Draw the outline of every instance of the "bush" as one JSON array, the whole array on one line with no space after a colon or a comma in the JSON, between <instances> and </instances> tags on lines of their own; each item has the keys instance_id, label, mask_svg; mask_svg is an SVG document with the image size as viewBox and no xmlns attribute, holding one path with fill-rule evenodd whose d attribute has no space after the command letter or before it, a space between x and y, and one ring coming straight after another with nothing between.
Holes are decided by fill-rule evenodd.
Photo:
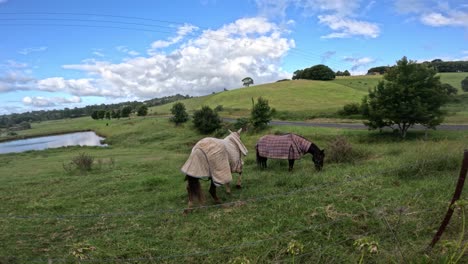
<instances>
[{"instance_id":1,"label":"bush","mask_svg":"<svg viewBox=\"0 0 468 264\"><path fill-rule=\"evenodd\" d=\"M345 137L339 136L333 140L329 143L326 149L326 157L328 162L335 163L342 163L353 162L359 158L361 158L363 155L355 150Z\"/></svg>"},{"instance_id":2,"label":"bush","mask_svg":"<svg viewBox=\"0 0 468 264\"><path fill-rule=\"evenodd\" d=\"M137 116L146 116L148 113L148 106L144 104L140 106L137 111Z\"/></svg>"},{"instance_id":3,"label":"bush","mask_svg":"<svg viewBox=\"0 0 468 264\"><path fill-rule=\"evenodd\" d=\"M63 165L64 169L68 172L70 172L76 169L80 170L81 172L90 171L92 168L94 160L94 157L91 156L85 153L81 153L77 156L72 158L71 162L69 164L65 164Z\"/></svg>"},{"instance_id":4,"label":"bush","mask_svg":"<svg viewBox=\"0 0 468 264\"><path fill-rule=\"evenodd\" d=\"M468 92L468 77L465 77L465 79L461 81L461 86L463 91Z\"/></svg>"},{"instance_id":5,"label":"bush","mask_svg":"<svg viewBox=\"0 0 468 264\"><path fill-rule=\"evenodd\" d=\"M210 107L206 106L204 106L199 110L195 111L193 117L193 123L195 127L199 132L203 134L207 134L212 132L220 128L221 128L221 120L218 115L217 112L213 111Z\"/></svg>"},{"instance_id":6,"label":"bush","mask_svg":"<svg viewBox=\"0 0 468 264\"><path fill-rule=\"evenodd\" d=\"M223 111L224 109L225 108L221 105L217 105L214 109L214 111L219 112Z\"/></svg>"},{"instance_id":7,"label":"bush","mask_svg":"<svg viewBox=\"0 0 468 264\"><path fill-rule=\"evenodd\" d=\"M188 121L188 115L184 104L180 102L178 102L174 104L171 109L171 113L174 115L170 120L176 124L177 125L178 125L187 121Z\"/></svg>"},{"instance_id":8,"label":"bush","mask_svg":"<svg viewBox=\"0 0 468 264\"><path fill-rule=\"evenodd\" d=\"M260 130L265 129L268 125L272 118L272 114L271 109L268 103L268 100L264 99L261 97L257 98L257 103L253 105L253 108L251 112L251 122L254 128Z\"/></svg>"},{"instance_id":9,"label":"bush","mask_svg":"<svg viewBox=\"0 0 468 264\"><path fill-rule=\"evenodd\" d=\"M352 115L360 114L361 113L360 108L360 104L356 103L351 103L344 105L342 110L339 111L338 114L343 116Z\"/></svg>"},{"instance_id":10,"label":"bush","mask_svg":"<svg viewBox=\"0 0 468 264\"><path fill-rule=\"evenodd\" d=\"M248 118L238 118L234 124L235 129L237 130L241 128L242 128L243 131L248 131L251 125L250 119Z\"/></svg>"}]
</instances>

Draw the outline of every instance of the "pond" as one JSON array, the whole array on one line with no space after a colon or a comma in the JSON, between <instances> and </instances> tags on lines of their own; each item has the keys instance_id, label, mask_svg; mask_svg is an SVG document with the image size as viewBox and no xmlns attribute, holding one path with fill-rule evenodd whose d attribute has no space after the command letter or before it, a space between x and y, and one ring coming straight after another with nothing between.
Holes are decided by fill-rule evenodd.
<instances>
[{"instance_id":1,"label":"pond","mask_svg":"<svg viewBox=\"0 0 468 264\"><path fill-rule=\"evenodd\" d=\"M106 138L98 136L95 132L89 131L86 132L80 132L58 135L39 137L26 139L16 140L0 143L0 154L22 152L32 150L42 150L50 148L57 148L67 146L100 146L104 147L108 145L100 142Z\"/></svg>"}]
</instances>

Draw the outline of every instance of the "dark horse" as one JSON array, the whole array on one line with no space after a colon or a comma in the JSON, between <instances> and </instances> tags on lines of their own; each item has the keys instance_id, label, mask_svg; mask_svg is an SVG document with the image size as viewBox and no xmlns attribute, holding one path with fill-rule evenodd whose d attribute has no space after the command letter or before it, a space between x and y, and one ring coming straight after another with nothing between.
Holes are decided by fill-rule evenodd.
<instances>
[{"instance_id":1,"label":"dark horse","mask_svg":"<svg viewBox=\"0 0 468 264\"><path fill-rule=\"evenodd\" d=\"M237 187L241 188L241 181L243 165L242 157L247 154L247 149L240 139L240 135L241 130L234 132L230 131L230 135L223 139L219 139L210 137L202 139L193 147L191 155L180 170L186 175L188 196L188 212L192 206L195 199L198 199L199 203L203 203L204 199L199 180L201 178L209 178L211 181L209 192L217 204L221 202L216 193L216 187L222 185L226 185L226 191L230 194L230 189L229 185L232 180L232 172L240 173L237 183Z\"/></svg>"},{"instance_id":2,"label":"dark horse","mask_svg":"<svg viewBox=\"0 0 468 264\"><path fill-rule=\"evenodd\" d=\"M267 135L260 138L256 145L256 151L257 163L260 167L265 168L267 167L267 158L276 159L288 159L289 163L289 171L292 171L296 159L300 159L304 155L308 153L312 154L312 159L314 163L316 170L319 171L322 169L325 155L324 150L320 150L318 146L301 136L294 134L287 134L283 135Z\"/></svg>"}]
</instances>

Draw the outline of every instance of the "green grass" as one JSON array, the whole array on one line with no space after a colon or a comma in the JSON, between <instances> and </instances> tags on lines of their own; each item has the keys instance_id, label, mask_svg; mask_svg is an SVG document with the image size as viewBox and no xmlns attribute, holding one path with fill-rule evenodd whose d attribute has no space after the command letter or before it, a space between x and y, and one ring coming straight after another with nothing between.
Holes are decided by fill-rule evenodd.
<instances>
[{"instance_id":1,"label":"green grass","mask_svg":"<svg viewBox=\"0 0 468 264\"><path fill-rule=\"evenodd\" d=\"M360 253L353 245L354 241L365 236L379 242L379 254L366 256L365 262L379 263L408 262L440 263L448 256L439 246L430 254L423 253L445 213L455 187L463 151L467 146L468 138L467 133L430 131L428 140L423 140L423 132L411 132L405 142L392 135L348 130L305 127L274 127L260 134L243 134L242 138L250 152L245 160L243 190L234 189L230 197L219 187L218 193L224 202L237 202L229 206L200 209L186 216L181 213L187 202L184 177L179 171L195 143L204 136L197 134L189 123L176 128L165 118L133 118L104 122L84 118L34 124L32 129L21 133L30 135L77 129L92 129L107 137L110 148L74 147L0 155L0 263L28 263L33 261L78 262L80 256L93 262L156 263L228 263L248 259L251 263L292 262L292 256L287 253L288 243L294 240L304 246L302 253L294 257L296 263L350 263L359 261ZM295 132L307 137L323 148L337 136L345 136L356 150L364 155L352 163L333 164L326 162L324 172L314 172L310 156L296 162L293 173L287 172L287 161L268 160L268 169L262 170L255 165L254 144L261 135L276 132ZM65 171L62 165L84 151L103 164L87 173ZM457 238L461 229L461 221L457 212L442 239L453 240ZM215 205L207 192L209 182L201 182L207 198L206 205ZM467 191L462 196L467 199Z\"/></svg>"}]
</instances>

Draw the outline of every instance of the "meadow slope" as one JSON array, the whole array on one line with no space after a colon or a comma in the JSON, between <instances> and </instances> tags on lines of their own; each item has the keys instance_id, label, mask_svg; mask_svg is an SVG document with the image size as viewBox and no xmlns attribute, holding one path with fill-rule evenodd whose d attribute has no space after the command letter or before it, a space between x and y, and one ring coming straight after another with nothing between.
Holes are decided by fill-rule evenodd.
<instances>
[{"instance_id":1,"label":"meadow slope","mask_svg":"<svg viewBox=\"0 0 468 264\"><path fill-rule=\"evenodd\" d=\"M196 142L204 136L195 132L190 123L176 127L164 117L133 118L100 122L86 118L33 123L33 129L19 132L22 136L87 129L91 129L108 138L109 148L73 147L0 155L0 263L63 262L184 263L262 263L283 262L306 263L357 263L362 256L369 263L443 263L453 256L460 257L460 248L441 248L442 242L430 254L424 251L445 213L456 183L463 151L467 146L468 134L460 132L430 131L427 139L419 132L410 132L405 142L389 134L311 127L275 127L258 134L243 134L242 139L250 152L245 160L243 188L228 195L219 187L218 192L225 205L216 207L207 192L208 182L201 182L206 196L206 206L186 216L182 214L187 202L184 177L179 170ZM287 172L287 161L270 160L265 171L256 167L254 148L256 140L263 134L293 132L309 138L331 155L330 143L338 136L345 137L354 148L353 162L347 163L334 163L327 160L323 172L315 172L309 156L297 161L293 172ZM94 168L88 172L65 170L67 164L82 152L95 158ZM462 226L466 224L457 210L442 240L455 242L459 239ZM369 254L359 250L361 238L378 243L377 253ZM294 256L288 248L295 244L299 251ZM467 199L468 192L464 192L462 198Z\"/></svg>"},{"instance_id":2,"label":"meadow slope","mask_svg":"<svg viewBox=\"0 0 468 264\"><path fill-rule=\"evenodd\" d=\"M351 76L349 77L338 77L332 81L321 81L299 80L285 81L260 85L220 92L214 94L182 100L189 113L201 108L204 104L213 108L219 105L223 106L224 110L220 112L220 116L231 117L244 117L249 115L253 100L261 96L267 99L271 107L276 108L278 115L274 118L285 120L310 120L318 118L341 118L336 114L346 103L360 103L363 97L382 80L382 76ZM456 100L450 103L444 108L449 114L445 123L468 123L467 93L461 90L461 80L466 77L467 73L441 73L441 82L450 84L460 90ZM169 114L173 103L150 108L151 114L165 115Z\"/></svg>"}]
</instances>

